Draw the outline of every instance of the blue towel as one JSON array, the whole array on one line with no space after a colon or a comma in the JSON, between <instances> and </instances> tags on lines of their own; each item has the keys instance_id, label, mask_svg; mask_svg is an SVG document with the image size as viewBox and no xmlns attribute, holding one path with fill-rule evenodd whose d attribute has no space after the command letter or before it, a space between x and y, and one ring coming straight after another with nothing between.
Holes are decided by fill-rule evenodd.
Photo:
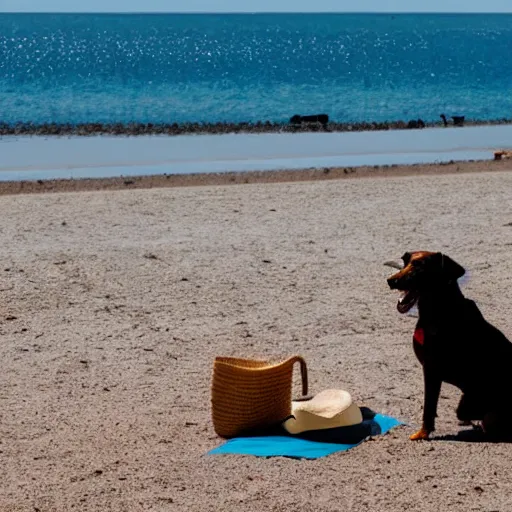
<instances>
[{"instance_id":1,"label":"blue towel","mask_svg":"<svg viewBox=\"0 0 512 512\"><path fill-rule=\"evenodd\" d=\"M222 445L210 451L207 455L230 454L252 455L262 457L274 457L278 456L302 459L314 459L326 456L339 451L346 451L360 444L368 437L383 434L395 427L402 424L399 420L384 415L376 414L373 418L364 420L362 424L351 427L343 427L339 429L330 429L323 431L324 437L326 442L311 439L313 432L303 434L309 439L295 435L286 435L232 438ZM340 440L347 439L347 429L351 429L348 437L355 441L350 443L334 442L336 437ZM316 431L313 436L318 439L322 431ZM355 440L355 428L360 434L359 439Z\"/></svg>"}]
</instances>

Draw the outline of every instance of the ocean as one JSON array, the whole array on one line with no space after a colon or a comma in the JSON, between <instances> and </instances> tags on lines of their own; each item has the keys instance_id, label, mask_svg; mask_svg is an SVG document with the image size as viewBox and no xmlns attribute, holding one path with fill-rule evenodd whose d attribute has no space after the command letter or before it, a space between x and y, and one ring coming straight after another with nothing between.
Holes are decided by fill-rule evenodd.
<instances>
[{"instance_id":1,"label":"ocean","mask_svg":"<svg viewBox=\"0 0 512 512\"><path fill-rule=\"evenodd\" d=\"M0 123L149 123L286 122L292 115L326 113L336 122L393 121L421 118L426 121L437 121L441 113L479 120L495 120L512 117L512 15L480 14L256 14L252 15L196 14L101 15L97 14L0 14Z\"/></svg>"}]
</instances>

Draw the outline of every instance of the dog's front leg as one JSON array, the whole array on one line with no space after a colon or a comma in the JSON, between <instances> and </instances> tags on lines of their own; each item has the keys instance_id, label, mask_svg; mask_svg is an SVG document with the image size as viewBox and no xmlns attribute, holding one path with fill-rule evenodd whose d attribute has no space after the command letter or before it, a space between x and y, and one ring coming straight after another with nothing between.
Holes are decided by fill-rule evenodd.
<instances>
[{"instance_id":1,"label":"dog's front leg","mask_svg":"<svg viewBox=\"0 0 512 512\"><path fill-rule=\"evenodd\" d=\"M431 432L435 431L435 421L438 402L442 381L438 376L436 372L429 368L427 364L424 364L423 370L424 376L424 398L423 421L422 428L410 437L411 440L427 440Z\"/></svg>"}]
</instances>

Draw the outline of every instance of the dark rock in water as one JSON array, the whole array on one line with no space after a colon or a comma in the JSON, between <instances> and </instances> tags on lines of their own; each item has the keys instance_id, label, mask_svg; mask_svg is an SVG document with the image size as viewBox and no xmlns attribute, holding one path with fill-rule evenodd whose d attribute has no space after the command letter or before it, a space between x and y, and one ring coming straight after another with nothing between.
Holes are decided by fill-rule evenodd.
<instances>
[{"instance_id":1,"label":"dark rock in water","mask_svg":"<svg viewBox=\"0 0 512 512\"><path fill-rule=\"evenodd\" d=\"M423 120L422 119L419 119L415 120L410 120L407 125L407 128L410 129L420 129L425 128L425 124Z\"/></svg>"},{"instance_id":2,"label":"dark rock in water","mask_svg":"<svg viewBox=\"0 0 512 512\"><path fill-rule=\"evenodd\" d=\"M454 126L463 126L464 124L465 116L452 116Z\"/></svg>"},{"instance_id":3,"label":"dark rock in water","mask_svg":"<svg viewBox=\"0 0 512 512\"><path fill-rule=\"evenodd\" d=\"M305 124L310 123L317 123L321 124L325 128L329 121L329 116L326 114L319 114L317 115L309 115L303 116L299 115L295 115L290 118L290 124L297 125Z\"/></svg>"}]
</instances>

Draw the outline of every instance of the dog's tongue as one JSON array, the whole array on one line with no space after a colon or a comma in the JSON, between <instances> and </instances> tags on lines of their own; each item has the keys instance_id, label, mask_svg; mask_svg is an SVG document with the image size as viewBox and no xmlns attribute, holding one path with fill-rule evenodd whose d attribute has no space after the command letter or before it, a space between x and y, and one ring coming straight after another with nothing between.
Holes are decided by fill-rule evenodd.
<instances>
[{"instance_id":1,"label":"dog's tongue","mask_svg":"<svg viewBox=\"0 0 512 512\"><path fill-rule=\"evenodd\" d=\"M418 298L415 292L410 291L405 293L398 301L397 306L397 310L402 314L407 313L415 304Z\"/></svg>"}]
</instances>

